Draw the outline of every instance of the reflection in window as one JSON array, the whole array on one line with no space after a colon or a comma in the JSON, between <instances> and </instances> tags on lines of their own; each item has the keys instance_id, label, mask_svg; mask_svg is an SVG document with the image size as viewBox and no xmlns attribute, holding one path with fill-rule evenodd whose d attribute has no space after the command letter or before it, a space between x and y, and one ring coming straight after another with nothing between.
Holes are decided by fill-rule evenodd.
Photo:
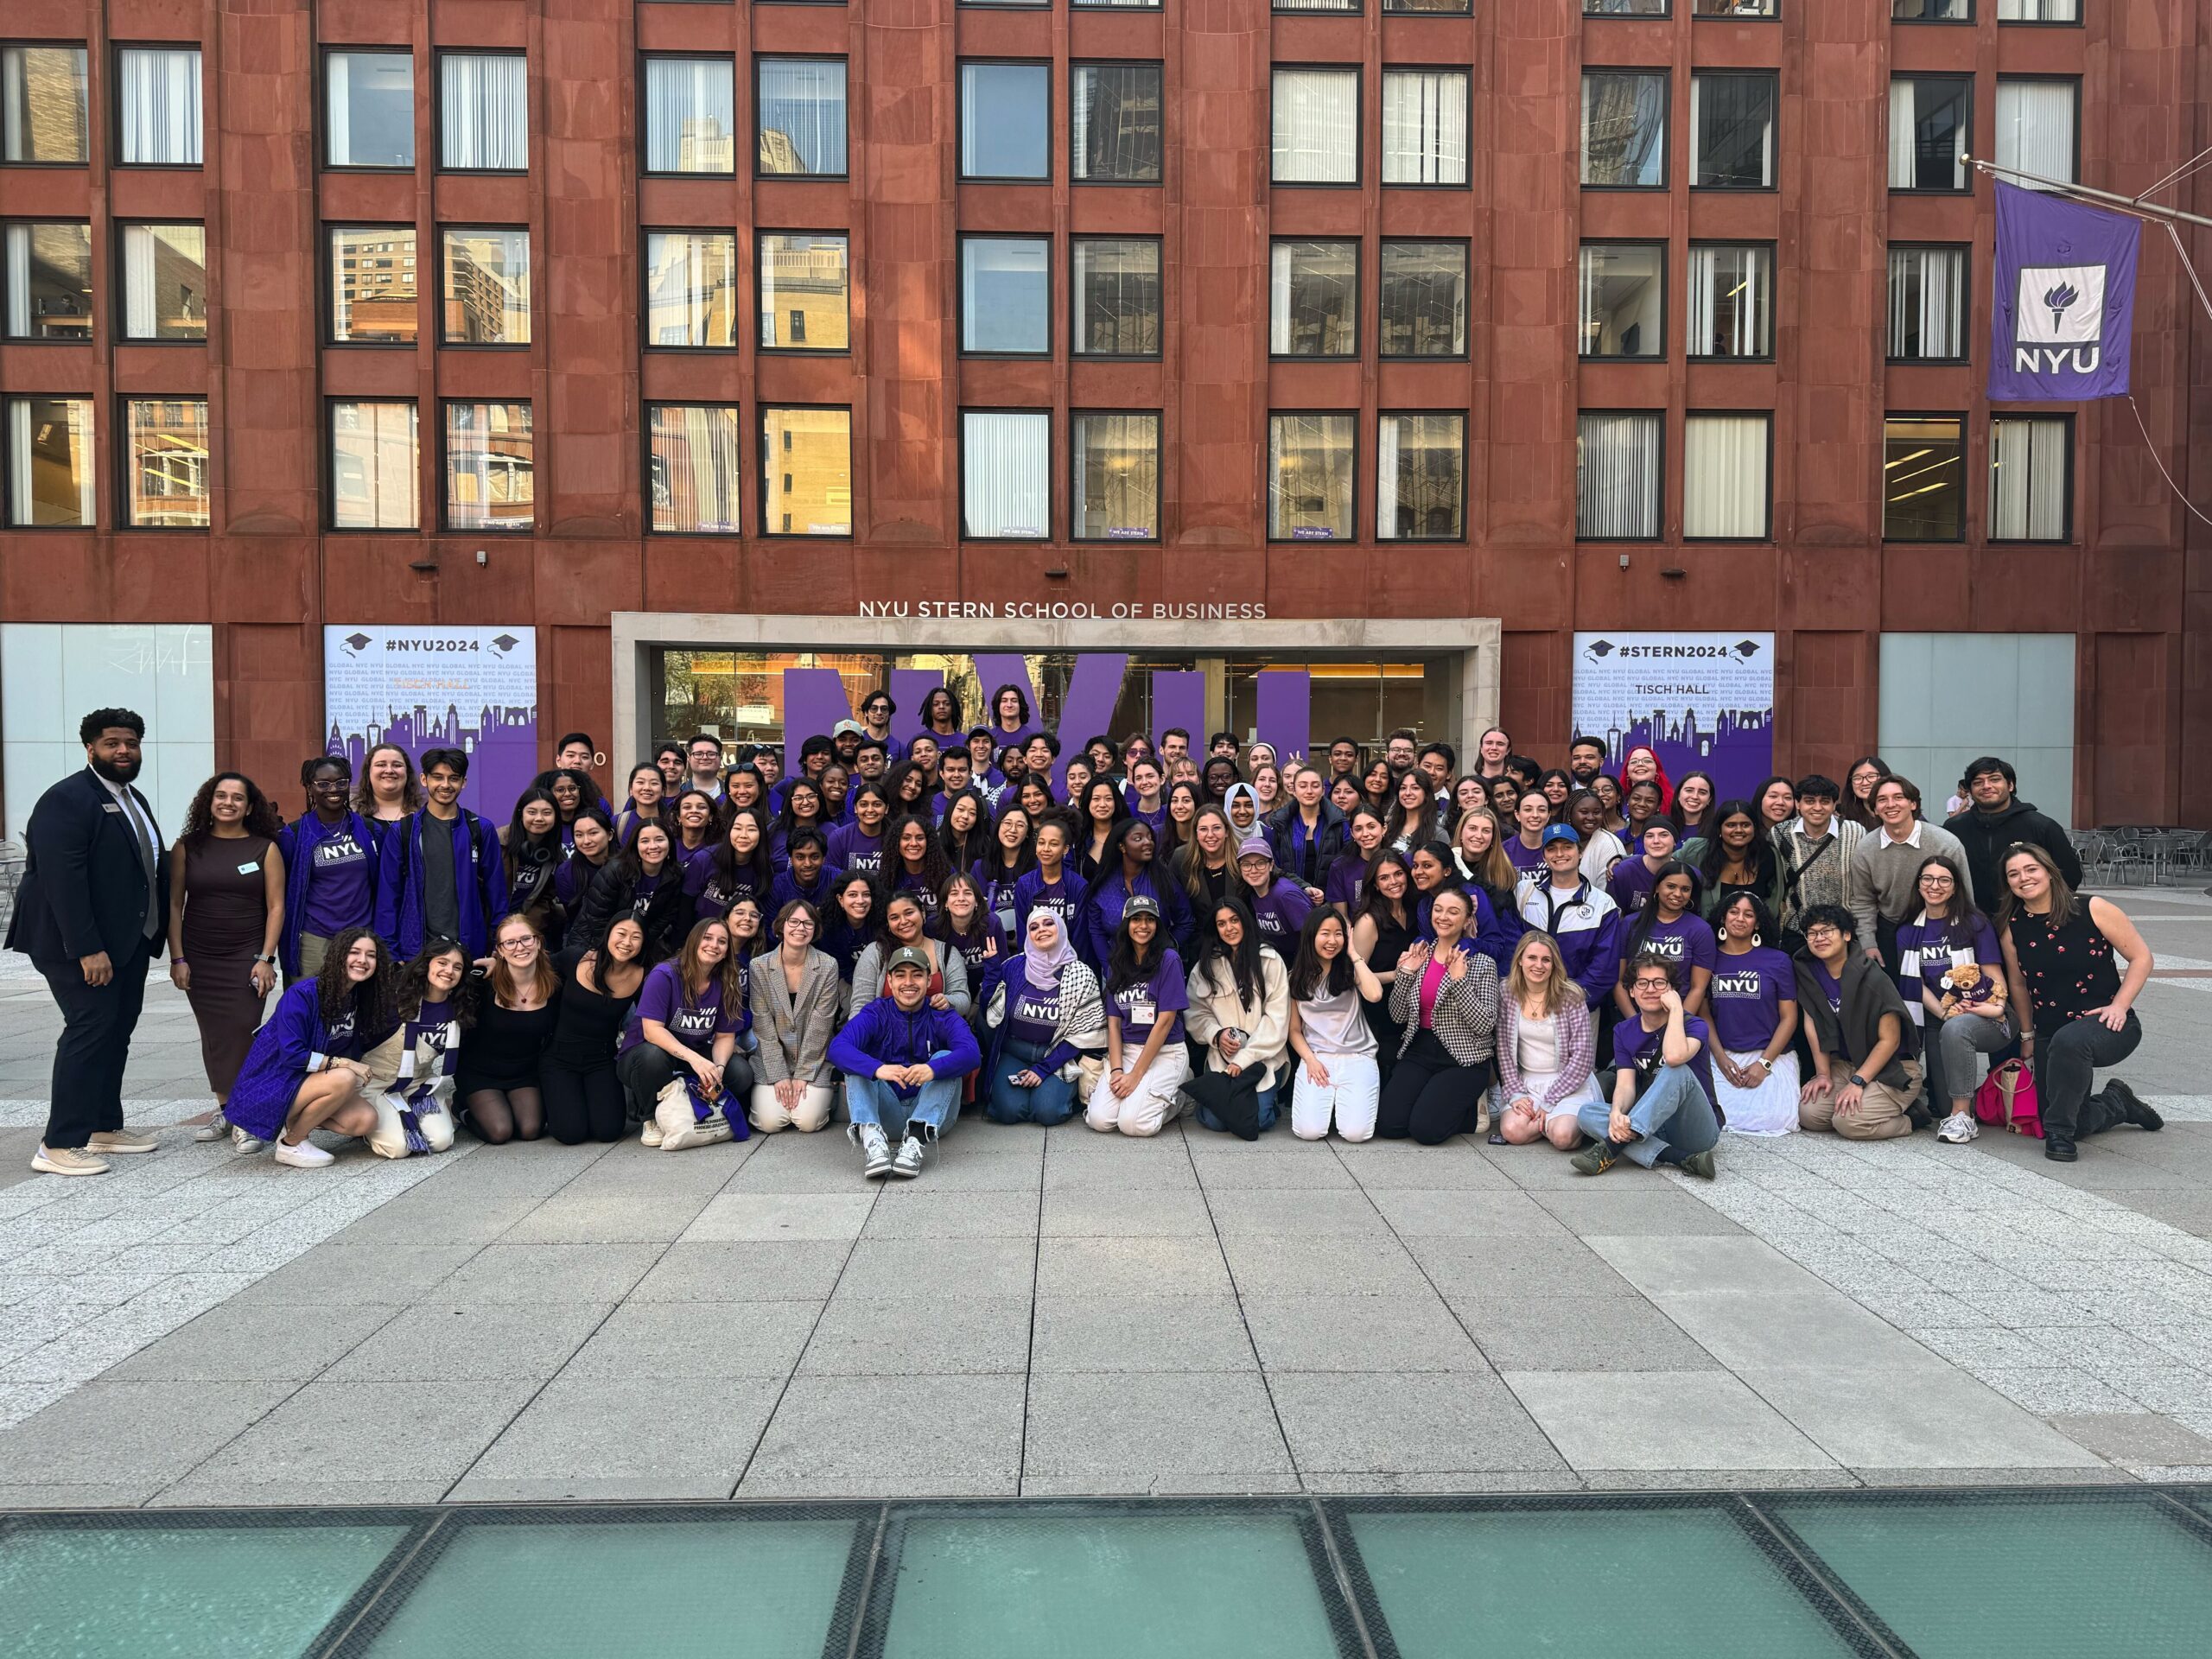
<instances>
[{"instance_id":1,"label":"reflection in window","mask_svg":"<svg viewBox=\"0 0 2212 1659\"><path fill-rule=\"evenodd\" d=\"M347 401L331 404L331 512L334 529L414 530L419 524L417 410L413 401Z\"/></svg>"},{"instance_id":2,"label":"reflection in window","mask_svg":"<svg viewBox=\"0 0 2212 1659\"><path fill-rule=\"evenodd\" d=\"M0 162L39 164L83 163L88 159L86 52L83 47L16 45L0 48Z\"/></svg>"},{"instance_id":3,"label":"reflection in window","mask_svg":"<svg viewBox=\"0 0 2212 1659\"><path fill-rule=\"evenodd\" d=\"M1271 247L1270 312L1270 352L1275 356L1349 357L1357 353L1357 243L1348 241L1277 241Z\"/></svg>"},{"instance_id":4,"label":"reflection in window","mask_svg":"<svg viewBox=\"0 0 2212 1659\"><path fill-rule=\"evenodd\" d=\"M443 340L449 344L524 346L531 339L529 232L524 229L448 229L444 232Z\"/></svg>"},{"instance_id":5,"label":"reflection in window","mask_svg":"<svg viewBox=\"0 0 2212 1659\"><path fill-rule=\"evenodd\" d=\"M645 236L646 343L652 346L733 349L737 346L738 288L735 235L731 232L650 232Z\"/></svg>"},{"instance_id":6,"label":"reflection in window","mask_svg":"<svg viewBox=\"0 0 2212 1659\"><path fill-rule=\"evenodd\" d=\"M1462 243L1384 240L1380 248L1380 354L1384 358L1454 357L1465 355L1467 282L1467 246Z\"/></svg>"},{"instance_id":7,"label":"reflection in window","mask_svg":"<svg viewBox=\"0 0 2212 1659\"><path fill-rule=\"evenodd\" d=\"M1885 538L1891 541L1956 542L1964 536L1963 423L1956 417L1891 416L1885 422Z\"/></svg>"},{"instance_id":8,"label":"reflection in window","mask_svg":"<svg viewBox=\"0 0 2212 1659\"><path fill-rule=\"evenodd\" d=\"M761 232L760 238L760 346L764 349L837 352L849 350L849 238L842 233Z\"/></svg>"},{"instance_id":9,"label":"reflection in window","mask_svg":"<svg viewBox=\"0 0 2212 1659\"><path fill-rule=\"evenodd\" d=\"M1662 417L1655 412L1585 412L1578 417L1577 537L1585 539L1652 539L1659 536Z\"/></svg>"},{"instance_id":10,"label":"reflection in window","mask_svg":"<svg viewBox=\"0 0 2212 1659\"><path fill-rule=\"evenodd\" d=\"M959 65L960 176L963 179L1045 179L1050 177L1049 88L1050 66L1040 63L969 62Z\"/></svg>"},{"instance_id":11,"label":"reflection in window","mask_svg":"<svg viewBox=\"0 0 2212 1659\"><path fill-rule=\"evenodd\" d=\"M1157 413L1090 412L1072 416L1073 480L1071 535L1075 540L1147 540L1159 537L1160 416Z\"/></svg>"},{"instance_id":12,"label":"reflection in window","mask_svg":"<svg viewBox=\"0 0 2212 1659\"><path fill-rule=\"evenodd\" d=\"M665 533L739 533L742 529L740 485L741 437L739 410L735 405L654 404L648 406L649 487L652 530Z\"/></svg>"},{"instance_id":13,"label":"reflection in window","mask_svg":"<svg viewBox=\"0 0 2212 1659\"><path fill-rule=\"evenodd\" d=\"M1459 540L1464 535L1463 500L1465 463L1465 416L1458 413L1384 414L1380 416L1376 474L1377 537L1385 540Z\"/></svg>"},{"instance_id":14,"label":"reflection in window","mask_svg":"<svg viewBox=\"0 0 2212 1659\"><path fill-rule=\"evenodd\" d=\"M130 399L125 404L126 470L124 522L132 527L204 528L209 524L207 404L204 399Z\"/></svg>"},{"instance_id":15,"label":"reflection in window","mask_svg":"<svg viewBox=\"0 0 2212 1659\"><path fill-rule=\"evenodd\" d=\"M1694 186L1705 188L1763 188L1774 185L1777 79L1772 73L1700 72L1693 76L1691 124L1695 145Z\"/></svg>"},{"instance_id":16,"label":"reflection in window","mask_svg":"<svg viewBox=\"0 0 2212 1659\"><path fill-rule=\"evenodd\" d=\"M1268 537L1271 540L1351 540L1354 534L1354 455L1356 416L1350 414L1275 414L1269 420Z\"/></svg>"},{"instance_id":17,"label":"reflection in window","mask_svg":"<svg viewBox=\"0 0 2212 1659\"><path fill-rule=\"evenodd\" d=\"M1581 181L1584 185L1620 188L1659 188L1665 185L1665 129L1667 78L1664 73L1586 71L1582 76Z\"/></svg>"},{"instance_id":18,"label":"reflection in window","mask_svg":"<svg viewBox=\"0 0 2212 1659\"><path fill-rule=\"evenodd\" d=\"M848 168L846 63L840 60L762 59L758 65L758 171L765 175L842 177Z\"/></svg>"},{"instance_id":19,"label":"reflection in window","mask_svg":"<svg viewBox=\"0 0 2212 1659\"><path fill-rule=\"evenodd\" d=\"M853 529L850 461L850 414L848 409L784 408L762 408L761 472L764 505L763 534L772 536L849 536Z\"/></svg>"},{"instance_id":20,"label":"reflection in window","mask_svg":"<svg viewBox=\"0 0 2212 1659\"><path fill-rule=\"evenodd\" d=\"M418 322L416 234L413 226L332 227L328 231L331 283L331 338L334 343L406 345L416 341Z\"/></svg>"},{"instance_id":21,"label":"reflection in window","mask_svg":"<svg viewBox=\"0 0 2212 1659\"><path fill-rule=\"evenodd\" d=\"M1157 182L1161 177L1161 67L1154 62L1074 65L1071 71L1072 177L1080 181Z\"/></svg>"},{"instance_id":22,"label":"reflection in window","mask_svg":"<svg viewBox=\"0 0 2212 1659\"><path fill-rule=\"evenodd\" d=\"M645 60L645 168L648 173L728 175L735 173L734 68L731 60L684 57L647 57Z\"/></svg>"},{"instance_id":23,"label":"reflection in window","mask_svg":"<svg viewBox=\"0 0 2212 1659\"><path fill-rule=\"evenodd\" d=\"M22 340L88 341L92 334L92 294L90 225L85 223L18 221L4 226L4 286L6 338Z\"/></svg>"},{"instance_id":24,"label":"reflection in window","mask_svg":"<svg viewBox=\"0 0 2212 1659\"><path fill-rule=\"evenodd\" d=\"M1073 243L1074 351L1080 355L1154 357L1160 352L1160 242L1153 238L1077 238Z\"/></svg>"},{"instance_id":25,"label":"reflection in window","mask_svg":"<svg viewBox=\"0 0 2212 1659\"><path fill-rule=\"evenodd\" d=\"M1580 355L1591 358L1657 358L1663 351L1664 246L1635 244L1586 244L1580 250Z\"/></svg>"},{"instance_id":26,"label":"reflection in window","mask_svg":"<svg viewBox=\"0 0 2212 1659\"><path fill-rule=\"evenodd\" d=\"M326 163L332 168L411 168L416 161L412 57L405 52L333 51L325 57Z\"/></svg>"},{"instance_id":27,"label":"reflection in window","mask_svg":"<svg viewBox=\"0 0 2212 1659\"><path fill-rule=\"evenodd\" d=\"M1050 415L1041 411L963 411L962 417L962 534L969 538L1046 539L1050 536Z\"/></svg>"},{"instance_id":28,"label":"reflection in window","mask_svg":"<svg viewBox=\"0 0 2212 1659\"><path fill-rule=\"evenodd\" d=\"M1893 76L1891 82L1889 184L1892 189L1961 193L1967 188L1967 152L1971 128L1971 79L1966 77Z\"/></svg>"},{"instance_id":29,"label":"reflection in window","mask_svg":"<svg viewBox=\"0 0 2212 1659\"><path fill-rule=\"evenodd\" d=\"M129 225L123 227L124 337L131 340L205 340L207 331L207 302L204 226L196 225Z\"/></svg>"},{"instance_id":30,"label":"reflection in window","mask_svg":"<svg viewBox=\"0 0 2212 1659\"><path fill-rule=\"evenodd\" d=\"M92 527L95 524L92 405L89 399L17 396L4 400L9 524L17 527Z\"/></svg>"},{"instance_id":31,"label":"reflection in window","mask_svg":"<svg viewBox=\"0 0 2212 1659\"><path fill-rule=\"evenodd\" d=\"M531 406L526 403L455 403L446 405L446 518L449 529L528 531L532 525L534 491L534 454Z\"/></svg>"}]
</instances>

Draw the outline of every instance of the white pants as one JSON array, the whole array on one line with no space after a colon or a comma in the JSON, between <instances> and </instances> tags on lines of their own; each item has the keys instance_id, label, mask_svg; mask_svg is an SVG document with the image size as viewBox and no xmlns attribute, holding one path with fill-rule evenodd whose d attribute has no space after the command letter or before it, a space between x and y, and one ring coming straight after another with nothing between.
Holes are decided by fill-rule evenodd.
<instances>
[{"instance_id":1,"label":"white pants","mask_svg":"<svg viewBox=\"0 0 2212 1659\"><path fill-rule=\"evenodd\" d=\"M1084 1115L1085 1122L1096 1131L1142 1137L1155 1136L1179 1111L1179 1092L1191 1076L1186 1046L1179 1039L1167 1042L1125 1099L1115 1096L1109 1079L1103 1077L1090 1091Z\"/></svg>"},{"instance_id":2,"label":"white pants","mask_svg":"<svg viewBox=\"0 0 2212 1659\"><path fill-rule=\"evenodd\" d=\"M767 1135L790 1128L806 1134L818 1131L828 1124L831 1112L833 1091L827 1084L806 1084L796 1108L786 1112L772 1084L757 1083L752 1091L748 1113L753 1128Z\"/></svg>"},{"instance_id":3,"label":"white pants","mask_svg":"<svg viewBox=\"0 0 2212 1659\"><path fill-rule=\"evenodd\" d=\"M399 1109L388 1095L379 1095L373 1102L378 1117L374 1127L365 1139L372 1153L387 1159L400 1159L410 1155ZM433 1154L449 1150L454 1141L454 1118L442 1103L438 1107L420 1112L416 1121Z\"/></svg>"},{"instance_id":4,"label":"white pants","mask_svg":"<svg viewBox=\"0 0 2212 1659\"><path fill-rule=\"evenodd\" d=\"M1745 1090L1731 1084L1717 1065L1713 1068L1713 1081L1727 1132L1755 1136L1777 1136L1796 1131L1800 1126L1799 1110L1800 1072L1796 1053L1785 1051L1774 1063L1772 1072L1758 1088ZM1760 1050L1741 1052L1727 1051L1731 1061L1742 1067L1760 1058Z\"/></svg>"},{"instance_id":5,"label":"white pants","mask_svg":"<svg viewBox=\"0 0 2212 1659\"><path fill-rule=\"evenodd\" d=\"M1582 1105L1601 1100L1602 1096L1594 1074L1587 1079L1580 1090L1560 1101L1545 1105L1545 1096L1557 1080L1558 1073L1525 1071L1522 1073L1522 1094L1535 1103L1547 1122L1557 1116L1577 1117ZM1501 1121L1511 1104L1502 1085L1493 1084L1490 1093L1493 1121Z\"/></svg>"},{"instance_id":6,"label":"white pants","mask_svg":"<svg viewBox=\"0 0 2212 1659\"><path fill-rule=\"evenodd\" d=\"M1293 1055L1288 1058L1296 1076L1291 1100L1293 1133L1300 1140L1322 1140L1328 1134L1333 1116L1338 1133L1348 1141L1364 1141L1373 1137L1379 1106L1380 1079L1377 1061L1373 1055L1327 1055L1320 1057L1331 1079L1327 1084L1314 1084L1304 1061Z\"/></svg>"}]
</instances>

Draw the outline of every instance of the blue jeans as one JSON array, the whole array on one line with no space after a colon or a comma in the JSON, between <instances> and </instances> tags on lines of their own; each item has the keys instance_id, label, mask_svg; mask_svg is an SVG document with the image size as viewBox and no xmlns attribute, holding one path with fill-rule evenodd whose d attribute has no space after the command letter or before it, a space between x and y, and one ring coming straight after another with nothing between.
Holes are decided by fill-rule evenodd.
<instances>
[{"instance_id":1,"label":"blue jeans","mask_svg":"<svg viewBox=\"0 0 2212 1659\"><path fill-rule=\"evenodd\" d=\"M849 1076L846 1080L848 1109L854 1124L885 1126L901 1122L926 1124L933 1132L939 1134L957 1109L963 1080L958 1077L936 1079L924 1085L911 1102L899 1096L889 1084L875 1078ZM944 1057L932 1056L933 1062Z\"/></svg>"},{"instance_id":2,"label":"blue jeans","mask_svg":"<svg viewBox=\"0 0 2212 1659\"><path fill-rule=\"evenodd\" d=\"M991 1075L985 1113L992 1122L1009 1125L1033 1122L1046 1128L1063 1123L1073 1115L1077 1103L1075 1085L1052 1073L1039 1071L1040 1081L1032 1088L1014 1084L1013 1076L1038 1065L1048 1052L1046 1048L1009 1038Z\"/></svg>"},{"instance_id":3,"label":"blue jeans","mask_svg":"<svg viewBox=\"0 0 2212 1659\"><path fill-rule=\"evenodd\" d=\"M1620 1147L1621 1154L1649 1168L1671 1152L1666 1161L1678 1162L1682 1156L1712 1149L1719 1139L1719 1127L1712 1103L1696 1073L1688 1066L1662 1065L1652 1084L1628 1111L1629 1121L1638 1138ZM1586 1103L1577 1114L1583 1132L1601 1141L1610 1139L1611 1103Z\"/></svg>"},{"instance_id":4,"label":"blue jeans","mask_svg":"<svg viewBox=\"0 0 2212 1659\"><path fill-rule=\"evenodd\" d=\"M1268 1086L1258 1090L1255 1098L1257 1128L1262 1134L1269 1130L1278 1120L1280 1109L1277 1087ZM1196 1114L1198 1122L1205 1128L1219 1133L1230 1132L1209 1109L1200 1106Z\"/></svg>"}]
</instances>

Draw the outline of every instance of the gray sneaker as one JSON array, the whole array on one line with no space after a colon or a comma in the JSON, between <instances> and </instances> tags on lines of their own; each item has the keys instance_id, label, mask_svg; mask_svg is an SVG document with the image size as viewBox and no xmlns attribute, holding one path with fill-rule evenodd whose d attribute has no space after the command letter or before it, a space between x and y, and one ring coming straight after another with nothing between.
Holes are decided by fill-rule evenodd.
<instances>
[{"instance_id":1,"label":"gray sneaker","mask_svg":"<svg viewBox=\"0 0 2212 1659\"><path fill-rule=\"evenodd\" d=\"M219 1109L207 1122L196 1128L194 1134L195 1142L205 1143L213 1142L225 1138L230 1132L230 1125L224 1113Z\"/></svg>"},{"instance_id":2,"label":"gray sneaker","mask_svg":"<svg viewBox=\"0 0 2212 1659\"><path fill-rule=\"evenodd\" d=\"M1712 1181L1717 1177L1714 1154L1709 1149L1685 1155L1680 1161L1680 1167L1687 1173L1704 1180Z\"/></svg>"},{"instance_id":3,"label":"gray sneaker","mask_svg":"<svg viewBox=\"0 0 2212 1659\"><path fill-rule=\"evenodd\" d=\"M896 1179L911 1179L918 1176L923 1168L925 1153L925 1142L918 1134L910 1132L904 1137L895 1161L892 1166L892 1173Z\"/></svg>"},{"instance_id":4,"label":"gray sneaker","mask_svg":"<svg viewBox=\"0 0 2212 1659\"><path fill-rule=\"evenodd\" d=\"M250 1155L256 1154L266 1149L268 1143L265 1140L249 1135L243 1127L234 1124L230 1127L230 1134L235 1148L238 1153Z\"/></svg>"},{"instance_id":5,"label":"gray sneaker","mask_svg":"<svg viewBox=\"0 0 2212 1659\"><path fill-rule=\"evenodd\" d=\"M869 1123L848 1125L849 1140L861 1148L864 1155L864 1177L868 1179L880 1179L893 1173L893 1160L887 1138L880 1125Z\"/></svg>"}]
</instances>

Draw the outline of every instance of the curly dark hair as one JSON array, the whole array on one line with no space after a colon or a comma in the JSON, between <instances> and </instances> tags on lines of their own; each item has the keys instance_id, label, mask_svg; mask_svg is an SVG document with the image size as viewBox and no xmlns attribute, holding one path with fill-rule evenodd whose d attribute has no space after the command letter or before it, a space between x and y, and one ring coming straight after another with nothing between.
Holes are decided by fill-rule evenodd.
<instances>
[{"instance_id":1,"label":"curly dark hair","mask_svg":"<svg viewBox=\"0 0 2212 1659\"><path fill-rule=\"evenodd\" d=\"M244 773L223 771L212 776L200 787L190 802L179 840L197 842L213 831L212 799L218 785L232 779L243 785L248 804L242 824L247 834L274 841L282 828L282 821L273 802Z\"/></svg>"},{"instance_id":2,"label":"curly dark hair","mask_svg":"<svg viewBox=\"0 0 2212 1659\"><path fill-rule=\"evenodd\" d=\"M355 1031L365 1046L379 1040L399 1023L396 1012L395 971L387 949L369 927L343 929L329 941L323 964L316 977L318 1007L326 1027L344 1014L350 1002L356 1016ZM378 970L357 987L347 976L346 963L353 946L365 939L377 945Z\"/></svg>"},{"instance_id":3,"label":"curly dark hair","mask_svg":"<svg viewBox=\"0 0 2212 1659\"><path fill-rule=\"evenodd\" d=\"M469 1029L475 1021L478 990L483 981L469 973L469 959L465 947L453 938L433 936L425 939L418 953L397 972L392 1012L400 1020L416 1017L427 995L429 964L443 955L458 954L462 957L461 980L446 1001L450 1014L462 1030Z\"/></svg>"}]
</instances>

